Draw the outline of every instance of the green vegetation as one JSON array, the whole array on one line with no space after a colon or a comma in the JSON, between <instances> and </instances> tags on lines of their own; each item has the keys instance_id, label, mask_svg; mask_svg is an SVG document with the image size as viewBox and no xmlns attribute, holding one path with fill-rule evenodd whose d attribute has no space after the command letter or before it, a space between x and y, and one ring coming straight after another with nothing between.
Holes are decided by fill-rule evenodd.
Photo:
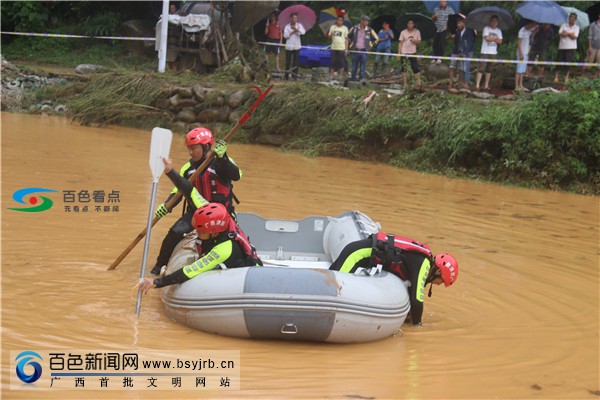
<instances>
[{"instance_id":1,"label":"green vegetation","mask_svg":"<svg viewBox=\"0 0 600 400\"><path fill-rule=\"evenodd\" d=\"M416 170L489 180L524 186L569 190L581 193L600 194L600 81L580 79L565 92L554 94L542 94L513 102L494 101L486 102L440 92L410 92L403 96L389 98L382 92L365 107L363 100L368 91L362 90L341 91L314 84L304 84L275 87L236 137L236 141L255 143L262 135L283 136L284 148L312 156L324 155L383 162ZM49 87L38 93L34 100L65 98L72 117L85 124L117 124L134 127L172 126L173 116L166 109L164 102L178 86L193 84L191 80L183 76L115 72L101 75L90 82L58 87ZM239 85L223 85L215 88L226 94L239 90ZM251 91L245 96L244 104L251 104L257 95ZM206 107L212 102L208 97Z\"/></svg>"},{"instance_id":2,"label":"green vegetation","mask_svg":"<svg viewBox=\"0 0 600 400\"><path fill-rule=\"evenodd\" d=\"M329 155L384 162L412 169L523 185L600 194L600 80L578 79L571 84L568 93L536 95L530 100L486 102L438 92L408 92L405 96L389 98L381 92L366 108L362 100L368 92L364 90L341 91L314 84L293 84L276 87L235 139L253 143L263 135L284 136L284 148L310 155ZM34 103L47 99L67 104L71 117L85 124L116 124L133 127L173 126L173 115L166 110L165 102L175 88L200 83L213 85L220 91L231 93L241 88L233 83L243 71L243 66L231 64L213 74L200 76L190 73L154 75L156 64L154 55L134 56L119 42L83 39L36 38L2 35L2 52L5 59L57 64L73 67L82 63L101 64L111 68L109 73L95 75L91 80L45 88L35 93L29 100ZM44 2L23 1L2 3L2 30L91 35L116 35L122 22L136 17L155 21L160 11L153 2ZM347 10L355 23L362 13L374 16L382 14L400 15L406 12L426 12L422 2L303 2L317 12L334 5ZM500 47L500 57L514 58L516 28L505 34L505 45ZM259 64L263 55L244 45L242 56L253 65ZM329 43L315 27L304 39L304 43ZM462 2L464 13L490 2L486 1ZM514 13L517 2L500 1L493 3ZM584 10L590 4L579 0L568 4ZM579 60L586 48L584 35L580 35ZM424 54L430 54L430 45L426 42L419 50ZM207 106L213 102L214 92L206 101Z\"/></svg>"},{"instance_id":3,"label":"green vegetation","mask_svg":"<svg viewBox=\"0 0 600 400\"><path fill-rule=\"evenodd\" d=\"M104 40L75 39L29 37L18 37L2 48L2 55L7 59L19 63L19 61L54 64L73 68L80 64L98 64L113 68L122 68L151 71L156 69L156 62L154 58L134 55L120 43L114 43Z\"/></svg>"},{"instance_id":4,"label":"green vegetation","mask_svg":"<svg viewBox=\"0 0 600 400\"><path fill-rule=\"evenodd\" d=\"M361 96L352 93L343 95L317 87L305 88L294 87L269 97L250 123L248 141L262 134L289 135L293 138L285 147L300 150L309 155L333 155L388 162L394 165L425 171L480 178L522 185L564 189L587 193L600 193L600 105L600 81L582 81L568 92L536 96L532 99L508 103L499 101L485 102L439 93L412 93L407 96L391 98L377 97L365 108Z\"/></svg>"}]
</instances>

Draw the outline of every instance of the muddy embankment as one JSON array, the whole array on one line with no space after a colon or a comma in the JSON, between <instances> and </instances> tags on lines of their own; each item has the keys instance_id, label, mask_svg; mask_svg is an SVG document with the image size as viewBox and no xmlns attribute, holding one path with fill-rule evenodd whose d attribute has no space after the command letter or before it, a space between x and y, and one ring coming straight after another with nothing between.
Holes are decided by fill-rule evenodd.
<instances>
[{"instance_id":1,"label":"muddy embankment","mask_svg":"<svg viewBox=\"0 0 600 400\"><path fill-rule=\"evenodd\" d=\"M347 89L308 81L292 84L278 83L233 140L280 146L309 155L326 155L381 162L417 170L493 181L515 185L573 191L588 194L600 194L600 100L600 80L580 80L562 93L544 92L510 101L488 101L438 90L407 90L393 94L380 90L366 101L372 91L368 88ZM233 71L201 76L191 74L165 75L124 71L97 71L92 75L78 76L41 77L43 83L32 88L21 85L18 96L9 96L8 84L23 80L23 72L3 62L3 110L31 112L60 113L88 125L114 124L140 128L163 126L181 134L198 125L207 126L222 137L257 99L257 92L247 87L253 82L229 83L249 80Z\"/></svg>"}]
</instances>

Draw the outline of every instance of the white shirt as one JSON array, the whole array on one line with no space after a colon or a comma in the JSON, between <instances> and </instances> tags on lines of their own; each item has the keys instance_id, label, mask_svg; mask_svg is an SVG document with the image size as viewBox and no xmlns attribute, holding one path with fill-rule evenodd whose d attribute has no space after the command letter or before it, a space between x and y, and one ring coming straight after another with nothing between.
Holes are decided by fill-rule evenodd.
<instances>
[{"instance_id":1,"label":"white shirt","mask_svg":"<svg viewBox=\"0 0 600 400\"><path fill-rule=\"evenodd\" d=\"M560 50L577 49L577 40L572 39L569 37L564 37L560 36L559 45L558 49ZM579 27L576 23L571 27L568 23L561 25L559 32L559 34L563 32L574 33L578 37L580 31Z\"/></svg>"},{"instance_id":2,"label":"white shirt","mask_svg":"<svg viewBox=\"0 0 600 400\"><path fill-rule=\"evenodd\" d=\"M521 50L524 55L528 54L529 53L530 45L530 39L533 33L533 31L528 29L524 26L519 30L518 34L518 38L521 39Z\"/></svg>"},{"instance_id":3,"label":"white shirt","mask_svg":"<svg viewBox=\"0 0 600 400\"><path fill-rule=\"evenodd\" d=\"M286 50L299 50L301 47L301 35L305 34L305 30L303 26L300 22L296 22L296 27L299 32L292 32L292 28L290 23L287 24L284 29L283 35L286 40L286 47L285 45Z\"/></svg>"},{"instance_id":4,"label":"white shirt","mask_svg":"<svg viewBox=\"0 0 600 400\"><path fill-rule=\"evenodd\" d=\"M482 43L481 54L487 54L494 55L498 54L497 49L497 43L493 42L489 42L483 38ZM488 26L486 26L483 31L482 35L485 39L486 36L495 36L500 39L503 39L502 32L498 27L494 29Z\"/></svg>"}]
</instances>

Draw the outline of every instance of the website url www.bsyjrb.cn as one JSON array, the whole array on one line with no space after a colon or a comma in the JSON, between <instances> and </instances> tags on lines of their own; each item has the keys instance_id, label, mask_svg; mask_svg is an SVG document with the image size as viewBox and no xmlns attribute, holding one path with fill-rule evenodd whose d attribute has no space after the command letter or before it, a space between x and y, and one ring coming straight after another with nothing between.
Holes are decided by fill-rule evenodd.
<instances>
[{"instance_id":1,"label":"website url www.bsyjrb.cn","mask_svg":"<svg viewBox=\"0 0 600 400\"><path fill-rule=\"evenodd\" d=\"M206 390L240 390L240 351L233 350L153 351L122 351L52 350L11 350L11 367L10 390Z\"/></svg>"},{"instance_id":2,"label":"website url www.bsyjrb.cn","mask_svg":"<svg viewBox=\"0 0 600 400\"><path fill-rule=\"evenodd\" d=\"M195 371L202 371L202 370L218 368L225 369L235 369L235 361L231 360L221 360L219 363L220 366L216 366L216 361L211 359L187 360L182 360L178 358L173 364L170 360L146 360L142 362L144 369L167 369L171 368L184 369Z\"/></svg>"}]
</instances>

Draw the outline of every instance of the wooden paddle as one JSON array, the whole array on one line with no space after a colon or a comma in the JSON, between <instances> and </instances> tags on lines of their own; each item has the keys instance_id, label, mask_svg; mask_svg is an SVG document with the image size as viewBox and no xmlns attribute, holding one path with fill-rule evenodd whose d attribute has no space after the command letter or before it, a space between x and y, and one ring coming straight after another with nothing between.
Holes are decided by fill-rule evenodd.
<instances>
[{"instance_id":1,"label":"wooden paddle","mask_svg":"<svg viewBox=\"0 0 600 400\"><path fill-rule=\"evenodd\" d=\"M237 131L251 116L254 111L270 91L273 86L269 86L264 92L257 86L251 86L250 88L259 91L259 97L253 105L239 120L223 140L227 143ZM108 268L108 270L114 270L139 242L146 234L147 229L143 229L136 237ZM211 149L207 154L205 160L188 179L189 181L193 183L198 175L207 167L214 157L214 153ZM182 195L181 191L178 191L165 206L169 211ZM160 218L155 217L152 219L150 229L157 223Z\"/></svg>"},{"instance_id":2,"label":"wooden paddle","mask_svg":"<svg viewBox=\"0 0 600 400\"><path fill-rule=\"evenodd\" d=\"M163 158L168 158L172 139L172 131L161 128L154 128L152 131L152 136L150 150L150 156L149 163L153 178L151 199L149 209L145 236L146 236L140 273L140 280L144 277L150 239L155 200L157 191L158 182L164 169ZM141 306L142 292L139 288L136 306L136 316L139 316Z\"/></svg>"}]
</instances>

